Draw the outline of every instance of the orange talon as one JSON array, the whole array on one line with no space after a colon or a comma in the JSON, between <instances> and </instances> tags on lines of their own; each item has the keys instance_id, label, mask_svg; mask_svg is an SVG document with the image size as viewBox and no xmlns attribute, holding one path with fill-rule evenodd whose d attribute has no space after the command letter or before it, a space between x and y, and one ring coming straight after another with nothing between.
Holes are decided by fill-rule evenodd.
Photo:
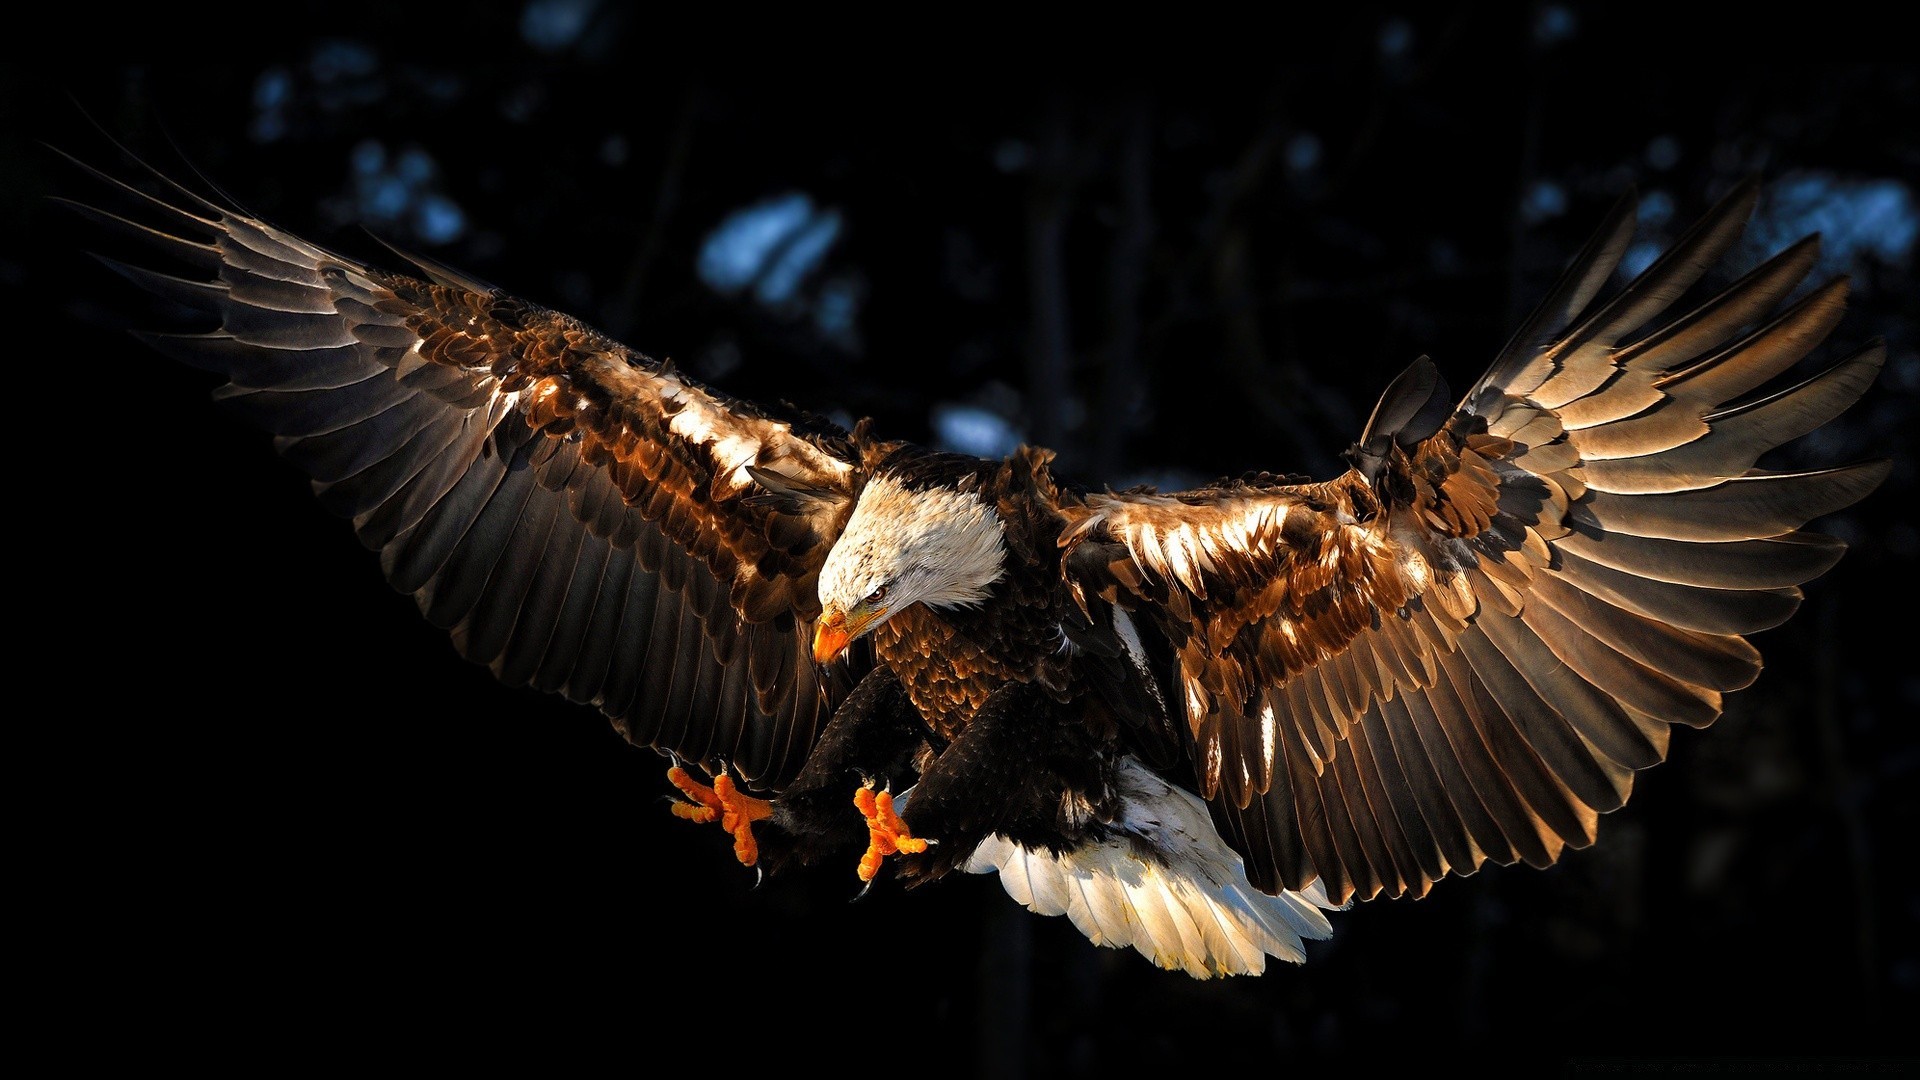
<instances>
[{"instance_id":1,"label":"orange talon","mask_svg":"<svg viewBox=\"0 0 1920 1080\"><path fill-rule=\"evenodd\" d=\"M906 822L895 812L893 797L889 791L875 792L870 781L855 792L854 803L865 818L870 834L870 843L858 866L857 873L862 882L870 882L877 874L885 857L897 853L912 854L924 852L930 841L912 836Z\"/></svg>"},{"instance_id":2,"label":"orange talon","mask_svg":"<svg viewBox=\"0 0 1920 1080\"><path fill-rule=\"evenodd\" d=\"M691 801L674 803L671 808L675 816L698 823L711 822L718 818L722 826L735 839L734 854L743 865L752 866L758 862L758 847L751 831L751 823L771 817L771 802L743 794L724 771L715 778L711 787L701 784L680 766L674 766L668 770L668 780Z\"/></svg>"},{"instance_id":3,"label":"orange talon","mask_svg":"<svg viewBox=\"0 0 1920 1080\"><path fill-rule=\"evenodd\" d=\"M688 802L674 802L670 808L675 816L698 823L712 822L722 812L722 804L713 789L699 783L684 769L676 765L670 768L667 774L669 781L692 801Z\"/></svg>"}]
</instances>

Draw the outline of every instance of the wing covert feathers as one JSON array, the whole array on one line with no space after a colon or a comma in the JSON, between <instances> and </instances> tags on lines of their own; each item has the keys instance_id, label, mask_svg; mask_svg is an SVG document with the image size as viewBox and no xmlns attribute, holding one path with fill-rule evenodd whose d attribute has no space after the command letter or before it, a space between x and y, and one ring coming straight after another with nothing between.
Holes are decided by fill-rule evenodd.
<instances>
[{"instance_id":1,"label":"wing covert feathers","mask_svg":"<svg viewBox=\"0 0 1920 1080\"><path fill-rule=\"evenodd\" d=\"M323 249L150 173L157 195L78 163L129 207L126 215L69 203L104 229L150 249L168 270L107 259L108 266L145 289L213 316L218 325L205 333L145 335L158 350L228 379L215 396L273 435L277 450L308 474L323 505L350 521L395 588L412 594L430 621L449 630L456 649L511 684L527 684L601 707L626 737L716 769L724 761L745 779L776 787L796 771L842 688L825 685L808 655L819 565L851 506L854 467L845 433L727 398L567 317L521 301L427 260L415 260L430 281L390 273ZM806 498L767 500L752 473L783 478Z\"/></svg>"},{"instance_id":2,"label":"wing covert feathers","mask_svg":"<svg viewBox=\"0 0 1920 1080\"><path fill-rule=\"evenodd\" d=\"M1705 727L1761 667L1746 635L1784 622L1801 602L1799 586L1831 568L1844 545L1802 527L1867 495L1888 472L1885 461L1788 474L1756 468L1763 454L1826 423L1867 392L1885 359L1876 342L1777 392L1764 388L1822 343L1844 312L1846 280L1829 281L1773 315L1816 262L1817 237L1797 243L1691 309L1679 303L1736 240L1759 194L1750 183L1729 194L1660 259L1609 298L1600 296L1632 235L1633 203L1625 199L1442 427L1423 408L1438 377L1424 360L1395 380L1351 455L1356 469L1327 483L1301 484L1264 476L1171 495L1136 492L1096 495L1068 513L1069 585L1083 605L1098 601L1145 613L1171 643L1200 785L1220 829L1245 856L1250 880L1271 893L1319 882L1330 899L1424 894L1438 878L1493 862L1545 865L1594 839L1597 816L1626 802L1635 772L1665 758L1671 724Z\"/></svg>"}]
</instances>

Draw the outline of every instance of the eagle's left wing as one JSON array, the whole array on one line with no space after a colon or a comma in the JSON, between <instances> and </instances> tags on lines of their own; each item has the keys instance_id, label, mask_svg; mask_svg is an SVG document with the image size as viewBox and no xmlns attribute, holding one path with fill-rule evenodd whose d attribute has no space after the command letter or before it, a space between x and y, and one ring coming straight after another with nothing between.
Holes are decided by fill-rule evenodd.
<instances>
[{"instance_id":1,"label":"eagle's left wing","mask_svg":"<svg viewBox=\"0 0 1920 1080\"><path fill-rule=\"evenodd\" d=\"M1753 207L1754 189L1743 186L1612 300L1594 304L1632 235L1633 207L1625 200L1485 376L1456 407L1430 362L1417 362L1385 394L1342 477L1312 485L1261 477L1178 494L1100 494L1069 510L1064 573L1091 618L1118 607L1149 623L1170 648L1172 696L1183 710L1199 786L1256 885L1273 892L1320 881L1330 899L1425 893L1436 879L1493 862L1545 865L1594 839L1597 815L1624 804L1635 772L1664 759L1671 724L1708 725L1722 712L1722 695L1754 681L1761 659L1743 635L1780 624L1800 603L1799 585L1831 567L1844 545L1800 527L1867 494L1887 472L1885 462L1789 475L1753 469L1759 455L1822 424L1860 397L1879 371L1885 349L1874 345L1792 388L1761 399L1745 396L1804 357L1840 319L1846 282L1832 282L1768 320L1815 261L1814 239L1793 246L1693 311L1642 334L1727 249Z\"/></svg>"}]
</instances>

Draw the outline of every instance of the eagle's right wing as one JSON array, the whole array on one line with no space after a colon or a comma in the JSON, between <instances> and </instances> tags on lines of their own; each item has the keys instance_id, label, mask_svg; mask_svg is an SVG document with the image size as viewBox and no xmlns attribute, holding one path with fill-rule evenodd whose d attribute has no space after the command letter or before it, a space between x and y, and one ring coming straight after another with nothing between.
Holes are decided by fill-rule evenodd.
<instances>
[{"instance_id":1,"label":"eagle's right wing","mask_svg":"<svg viewBox=\"0 0 1920 1080\"><path fill-rule=\"evenodd\" d=\"M395 588L414 596L427 619L450 631L457 649L510 684L527 684L599 707L628 739L774 789L796 773L843 690L809 660L819 566L852 508L858 461L846 433L817 421L780 417L716 392L577 323L419 258L425 281L340 256L154 174L158 196L78 163L129 204L132 218L70 201L72 208L123 237L148 243L183 274L103 260L155 294L211 314L219 323L210 333L146 335L160 351L229 379L216 396L274 436L277 450L309 475L322 504L350 521ZM169 467L160 451L135 454L153 470Z\"/></svg>"}]
</instances>

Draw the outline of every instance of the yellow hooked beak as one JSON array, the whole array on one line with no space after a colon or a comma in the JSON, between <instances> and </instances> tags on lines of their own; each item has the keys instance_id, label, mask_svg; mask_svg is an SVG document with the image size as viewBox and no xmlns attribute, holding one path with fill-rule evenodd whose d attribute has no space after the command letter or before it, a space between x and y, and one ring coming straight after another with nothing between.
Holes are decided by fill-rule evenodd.
<instances>
[{"instance_id":1,"label":"yellow hooked beak","mask_svg":"<svg viewBox=\"0 0 1920 1080\"><path fill-rule=\"evenodd\" d=\"M885 607L868 608L863 604L856 604L849 614L829 609L817 620L813 648L815 663L826 664L840 657L851 644L885 616Z\"/></svg>"}]
</instances>

